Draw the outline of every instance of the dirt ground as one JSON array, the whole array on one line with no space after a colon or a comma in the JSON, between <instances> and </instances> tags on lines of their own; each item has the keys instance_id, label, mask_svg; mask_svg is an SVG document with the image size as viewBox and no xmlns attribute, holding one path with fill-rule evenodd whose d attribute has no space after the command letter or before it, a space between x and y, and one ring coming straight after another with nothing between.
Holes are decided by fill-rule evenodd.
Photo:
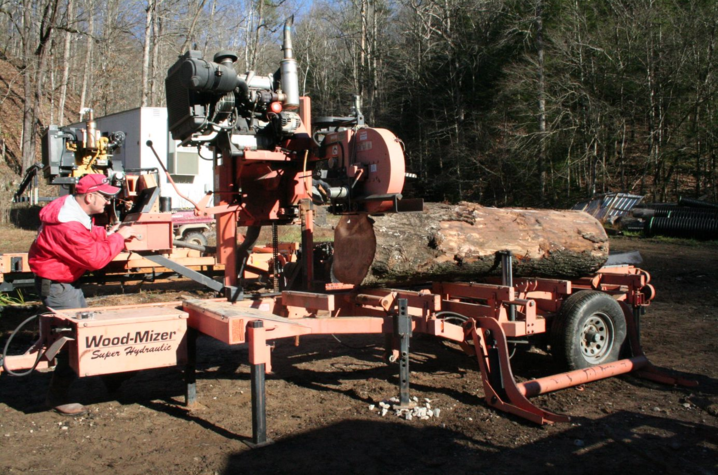
<instances>
[{"instance_id":1,"label":"dirt ground","mask_svg":"<svg viewBox=\"0 0 718 475\"><path fill-rule=\"evenodd\" d=\"M540 407L574 416L573 422L541 427L486 407L477 362L429 337L411 339L411 395L441 410L439 418L404 420L390 414L383 417L369 406L398 394L398 367L383 364L381 336L320 337L304 338L297 348L292 340L279 340L273 351L274 373L267 377L267 426L273 444L253 451L245 443L252 435L249 365L245 346L230 347L203 336L198 341L198 409L189 411L182 406L184 386L179 368L145 371L124 382L118 393L109 395L100 378L82 378L73 387L73 395L92 409L86 417L66 418L46 410L43 398L51 375L37 373L27 378L0 376L0 473L170 473L193 474L278 473L596 473L718 474L718 246L622 238L612 239L612 250L640 251L658 294L643 321L643 345L653 363L700 382L699 388L687 389L662 386L628 375L538 397L535 401ZM181 289L176 285L161 288L127 286L123 296L101 297L104 289L87 288L93 306L139 301L146 302L198 294L191 286ZM556 371L548 355L531 351L513 359L514 372L520 381ZM8 307L0 316L3 346L9 332L28 315Z\"/></svg>"}]
</instances>

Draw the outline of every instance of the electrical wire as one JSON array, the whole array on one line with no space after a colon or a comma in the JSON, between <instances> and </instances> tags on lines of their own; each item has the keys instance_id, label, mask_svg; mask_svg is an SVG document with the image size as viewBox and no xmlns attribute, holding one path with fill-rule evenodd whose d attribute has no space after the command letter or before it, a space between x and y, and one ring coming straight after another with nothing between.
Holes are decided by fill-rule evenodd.
<instances>
[{"instance_id":1,"label":"electrical wire","mask_svg":"<svg viewBox=\"0 0 718 475\"><path fill-rule=\"evenodd\" d=\"M206 158L201 154L202 145L197 145L197 153L199 158L205 161L214 161L214 156Z\"/></svg>"}]
</instances>

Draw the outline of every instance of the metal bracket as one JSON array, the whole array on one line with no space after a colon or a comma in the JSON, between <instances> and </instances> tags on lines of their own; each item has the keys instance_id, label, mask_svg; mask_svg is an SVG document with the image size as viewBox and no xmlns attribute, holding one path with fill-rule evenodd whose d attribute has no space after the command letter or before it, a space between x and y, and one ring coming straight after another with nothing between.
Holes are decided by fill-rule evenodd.
<instances>
[{"instance_id":1,"label":"metal bracket","mask_svg":"<svg viewBox=\"0 0 718 475\"><path fill-rule=\"evenodd\" d=\"M513 287L513 270L512 253L509 249L498 253L501 257L502 279L502 285L510 287ZM516 305L508 303L507 305L508 309L508 317L509 321L516 321Z\"/></svg>"},{"instance_id":2,"label":"metal bracket","mask_svg":"<svg viewBox=\"0 0 718 475\"><path fill-rule=\"evenodd\" d=\"M44 355L48 361L52 361L62 348L68 341L75 341L75 339L67 336L63 336L55 341L46 351Z\"/></svg>"}]
</instances>

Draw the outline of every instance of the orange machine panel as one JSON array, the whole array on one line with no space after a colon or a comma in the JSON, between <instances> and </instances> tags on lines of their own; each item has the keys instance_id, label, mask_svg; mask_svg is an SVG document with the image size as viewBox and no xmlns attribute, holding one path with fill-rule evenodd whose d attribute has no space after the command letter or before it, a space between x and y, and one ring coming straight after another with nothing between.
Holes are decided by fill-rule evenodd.
<instances>
[{"instance_id":1,"label":"orange machine panel","mask_svg":"<svg viewBox=\"0 0 718 475\"><path fill-rule=\"evenodd\" d=\"M174 305L152 306L113 307L82 309L65 320L76 328L76 341L70 343L70 359L72 367L81 377L180 365L187 362L186 338L188 314Z\"/></svg>"},{"instance_id":2,"label":"orange machine panel","mask_svg":"<svg viewBox=\"0 0 718 475\"><path fill-rule=\"evenodd\" d=\"M150 251L169 250L173 248L172 244L173 234L171 213L136 213L127 216L121 225L126 226L131 226L135 232L135 237L125 243L128 251Z\"/></svg>"}]
</instances>

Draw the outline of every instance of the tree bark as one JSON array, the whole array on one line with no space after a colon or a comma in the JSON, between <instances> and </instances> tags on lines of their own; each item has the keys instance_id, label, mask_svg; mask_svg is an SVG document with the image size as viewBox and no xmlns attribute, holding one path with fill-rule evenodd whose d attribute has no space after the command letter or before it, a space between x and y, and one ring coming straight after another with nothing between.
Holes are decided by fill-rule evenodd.
<instances>
[{"instance_id":1,"label":"tree bark","mask_svg":"<svg viewBox=\"0 0 718 475\"><path fill-rule=\"evenodd\" d=\"M334 257L332 268L334 278L340 282L363 286L384 286L439 281L472 281L482 276L501 274L499 251L512 251L514 275L571 279L592 274L604 264L608 256L608 238L601 224L587 213L577 211L498 208L490 208L470 203L461 203L457 205L427 204L424 212L392 214L370 218L365 215L343 216L335 230Z\"/></svg>"}]
</instances>

